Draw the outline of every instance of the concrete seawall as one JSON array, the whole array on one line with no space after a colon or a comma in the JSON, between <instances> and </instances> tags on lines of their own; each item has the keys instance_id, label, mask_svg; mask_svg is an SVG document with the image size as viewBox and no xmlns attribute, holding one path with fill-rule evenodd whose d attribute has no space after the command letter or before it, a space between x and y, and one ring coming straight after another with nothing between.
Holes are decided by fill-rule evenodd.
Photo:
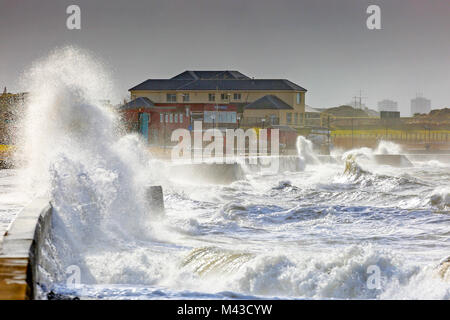
<instances>
[{"instance_id":1,"label":"concrete seawall","mask_svg":"<svg viewBox=\"0 0 450 320\"><path fill-rule=\"evenodd\" d=\"M52 208L48 200L44 198L38 198L25 207L18 215L2 238L0 238L0 300L12 300L35 299L37 291L36 286L38 282L38 267L40 259L40 249L51 228Z\"/></svg>"},{"instance_id":2,"label":"concrete seawall","mask_svg":"<svg viewBox=\"0 0 450 320\"><path fill-rule=\"evenodd\" d=\"M214 163L190 163L188 164L175 164L171 166L170 171L172 175L180 179L183 179L187 181L192 181L205 183L222 184L228 184L243 178L244 176L240 166L238 163L233 163L229 164L223 163L218 164Z\"/></svg>"}]
</instances>

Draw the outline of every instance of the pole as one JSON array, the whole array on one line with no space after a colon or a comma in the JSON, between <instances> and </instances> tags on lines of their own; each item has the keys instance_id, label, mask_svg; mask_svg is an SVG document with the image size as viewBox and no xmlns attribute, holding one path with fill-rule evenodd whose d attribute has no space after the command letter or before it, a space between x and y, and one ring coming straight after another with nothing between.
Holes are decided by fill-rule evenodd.
<instances>
[{"instance_id":1,"label":"pole","mask_svg":"<svg viewBox=\"0 0 450 320\"><path fill-rule=\"evenodd\" d=\"M354 119L352 116L351 121L352 133L351 137L353 138L351 139L352 143L352 150L354 147L354 125L353 121Z\"/></svg>"},{"instance_id":2,"label":"pole","mask_svg":"<svg viewBox=\"0 0 450 320\"><path fill-rule=\"evenodd\" d=\"M328 115L328 119L327 123L328 121L327 125L328 129L328 134L327 132L328 136L328 145L330 145L330 115Z\"/></svg>"}]
</instances>

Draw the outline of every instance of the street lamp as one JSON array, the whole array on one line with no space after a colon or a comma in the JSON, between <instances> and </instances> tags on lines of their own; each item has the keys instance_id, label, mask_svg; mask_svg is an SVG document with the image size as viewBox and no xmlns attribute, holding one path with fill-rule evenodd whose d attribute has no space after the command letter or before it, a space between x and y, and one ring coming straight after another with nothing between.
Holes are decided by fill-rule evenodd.
<instances>
[{"instance_id":1,"label":"street lamp","mask_svg":"<svg viewBox=\"0 0 450 320\"><path fill-rule=\"evenodd\" d=\"M264 117L262 120L261 118L262 124L262 129L264 129L264 125L266 120Z\"/></svg>"},{"instance_id":2,"label":"street lamp","mask_svg":"<svg viewBox=\"0 0 450 320\"><path fill-rule=\"evenodd\" d=\"M238 114L237 119L238 124L237 122L238 125L238 128L240 128L240 122L241 118Z\"/></svg>"},{"instance_id":3,"label":"street lamp","mask_svg":"<svg viewBox=\"0 0 450 320\"><path fill-rule=\"evenodd\" d=\"M212 115L211 117L213 121L213 128L215 128L215 115Z\"/></svg>"}]
</instances>

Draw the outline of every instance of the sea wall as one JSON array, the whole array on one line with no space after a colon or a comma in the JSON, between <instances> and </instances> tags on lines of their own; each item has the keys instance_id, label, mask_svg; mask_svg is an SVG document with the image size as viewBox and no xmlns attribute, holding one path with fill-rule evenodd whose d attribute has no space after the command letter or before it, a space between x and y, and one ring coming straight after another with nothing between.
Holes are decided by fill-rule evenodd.
<instances>
[{"instance_id":1,"label":"sea wall","mask_svg":"<svg viewBox=\"0 0 450 320\"><path fill-rule=\"evenodd\" d=\"M37 293L38 273L38 267L40 259L41 248L47 235L49 234L51 228L52 208L48 199L42 198L37 198L23 209L0 240L0 300L15 300L34 299Z\"/></svg>"},{"instance_id":2,"label":"sea wall","mask_svg":"<svg viewBox=\"0 0 450 320\"><path fill-rule=\"evenodd\" d=\"M173 164L170 169L171 174L181 179L185 179L187 181L191 181L208 183L227 184L243 178L243 173L239 164L235 163L228 164L216 163L198 163L200 164L191 163L189 164Z\"/></svg>"}]
</instances>

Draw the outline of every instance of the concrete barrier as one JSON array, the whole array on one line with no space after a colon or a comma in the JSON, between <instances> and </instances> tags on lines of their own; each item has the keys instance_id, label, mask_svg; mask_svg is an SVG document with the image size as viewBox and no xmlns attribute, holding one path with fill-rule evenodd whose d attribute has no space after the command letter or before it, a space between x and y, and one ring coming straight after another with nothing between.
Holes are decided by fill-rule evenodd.
<instances>
[{"instance_id":1,"label":"concrete barrier","mask_svg":"<svg viewBox=\"0 0 450 320\"><path fill-rule=\"evenodd\" d=\"M260 172L265 169L269 169L272 168L277 170L277 172L283 172L288 171L293 172L301 170L300 162L297 155L288 155L286 156L257 156L245 158L243 166L250 172ZM276 161L277 164L274 168L270 165Z\"/></svg>"},{"instance_id":2,"label":"concrete barrier","mask_svg":"<svg viewBox=\"0 0 450 320\"><path fill-rule=\"evenodd\" d=\"M201 163L197 164L174 164L170 169L170 173L175 177L189 181L204 183L219 184L228 184L241 179L244 177L241 167L238 163L227 164L207 163Z\"/></svg>"},{"instance_id":3,"label":"concrete barrier","mask_svg":"<svg viewBox=\"0 0 450 320\"><path fill-rule=\"evenodd\" d=\"M48 200L49 199L39 198L32 202L21 211L5 234L0 245L0 300L15 300L34 299L37 293L36 286L38 282L38 267L40 259L40 249L51 228L51 224L52 208Z\"/></svg>"}]
</instances>

